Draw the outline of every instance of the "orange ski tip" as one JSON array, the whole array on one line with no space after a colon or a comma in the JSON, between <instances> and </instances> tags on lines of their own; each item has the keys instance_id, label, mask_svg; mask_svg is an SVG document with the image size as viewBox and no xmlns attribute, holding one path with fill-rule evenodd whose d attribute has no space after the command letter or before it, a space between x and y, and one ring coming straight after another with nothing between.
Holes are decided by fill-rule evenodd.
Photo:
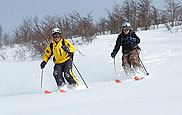
<instances>
[{"instance_id":1,"label":"orange ski tip","mask_svg":"<svg viewBox=\"0 0 182 115\"><path fill-rule=\"evenodd\" d=\"M120 83L121 81L117 79L115 81L116 83Z\"/></svg>"},{"instance_id":2,"label":"orange ski tip","mask_svg":"<svg viewBox=\"0 0 182 115\"><path fill-rule=\"evenodd\" d=\"M133 78L136 80L142 80L136 76Z\"/></svg>"},{"instance_id":3,"label":"orange ski tip","mask_svg":"<svg viewBox=\"0 0 182 115\"><path fill-rule=\"evenodd\" d=\"M61 93L67 92L64 90L60 90L60 94Z\"/></svg>"},{"instance_id":4,"label":"orange ski tip","mask_svg":"<svg viewBox=\"0 0 182 115\"><path fill-rule=\"evenodd\" d=\"M49 94L52 93L46 90L44 92L45 94Z\"/></svg>"}]
</instances>

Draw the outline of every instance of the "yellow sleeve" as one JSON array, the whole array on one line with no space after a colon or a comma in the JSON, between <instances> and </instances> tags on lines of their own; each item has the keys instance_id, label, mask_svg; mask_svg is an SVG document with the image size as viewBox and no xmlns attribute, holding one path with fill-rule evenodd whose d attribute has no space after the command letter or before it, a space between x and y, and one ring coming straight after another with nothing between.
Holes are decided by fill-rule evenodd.
<instances>
[{"instance_id":1,"label":"yellow sleeve","mask_svg":"<svg viewBox=\"0 0 182 115\"><path fill-rule=\"evenodd\" d=\"M50 44L46 47L45 52L43 56L43 61L48 62L48 61L52 55L52 50L51 52Z\"/></svg>"},{"instance_id":2,"label":"yellow sleeve","mask_svg":"<svg viewBox=\"0 0 182 115\"><path fill-rule=\"evenodd\" d=\"M65 44L67 48L68 46L70 48L70 52L73 52L74 53L76 49L74 47L68 40L65 40Z\"/></svg>"}]
</instances>

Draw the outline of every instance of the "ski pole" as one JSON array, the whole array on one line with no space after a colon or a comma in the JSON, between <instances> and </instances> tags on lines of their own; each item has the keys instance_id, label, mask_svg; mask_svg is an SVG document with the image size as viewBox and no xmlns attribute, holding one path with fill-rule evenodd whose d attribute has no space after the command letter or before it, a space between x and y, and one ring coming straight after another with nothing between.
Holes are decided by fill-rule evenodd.
<instances>
[{"instance_id":1,"label":"ski pole","mask_svg":"<svg viewBox=\"0 0 182 115\"><path fill-rule=\"evenodd\" d=\"M76 70L84 83L88 90L88 86L82 76L78 69L74 63L73 60L69 54L67 50L66 52L68 55ZM65 46L65 41L63 41L63 46ZM64 40L64 39L63 38L63 40Z\"/></svg>"},{"instance_id":2,"label":"ski pole","mask_svg":"<svg viewBox=\"0 0 182 115\"><path fill-rule=\"evenodd\" d=\"M76 49L82 56L85 56L80 50Z\"/></svg>"},{"instance_id":3,"label":"ski pole","mask_svg":"<svg viewBox=\"0 0 182 115\"><path fill-rule=\"evenodd\" d=\"M42 68L41 79L41 88L42 90L42 86L43 78L43 70Z\"/></svg>"},{"instance_id":4,"label":"ski pole","mask_svg":"<svg viewBox=\"0 0 182 115\"><path fill-rule=\"evenodd\" d=\"M138 51L136 51L138 55L138 57L145 71L146 75L150 76L149 75L149 74L146 69L141 59L140 59Z\"/></svg>"},{"instance_id":5,"label":"ski pole","mask_svg":"<svg viewBox=\"0 0 182 115\"><path fill-rule=\"evenodd\" d=\"M88 86L82 76L78 69L74 63L71 57L67 51L67 53L70 59L73 64L73 65L81 78L88 90Z\"/></svg>"},{"instance_id":6,"label":"ski pole","mask_svg":"<svg viewBox=\"0 0 182 115\"><path fill-rule=\"evenodd\" d=\"M74 66L82 80L87 88L88 90L88 86L82 76L78 69L72 60L71 60ZM70 57L70 59L71 59L71 58Z\"/></svg>"},{"instance_id":7,"label":"ski pole","mask_svg":"<svg viewBox=\"0 0 182 115\"><path fill-rule=\"evenodd\" d=\"M114 67L115 75L116 77L117 75L116 67L115 60L115 56L113 59L114 63ZM116 78L115 82L118 83L122 82L121 81L117 79L117 77Z\"/></svg>"},{"instance_id":8,"label":"ski pole","mask_svg":"<svg viewBox=\"0 0 182 115\"><path fill-rule=\"evenodd\" d=\"M115 60L115 56L113 59L114 63L114 67L115 73L116 75L116 67Z\"/></svg>"},{"instance_id":9,"label":"ski pole","mask_svg":"<svg viewBox=\"0 0 182 115\"><path fill-rule=\"evenodd\" d=\"M146 69L141 59L139 58L140 61L146 73L146 75L150 76L149 75L149 74Z\"/></svg>"}]
</instances>

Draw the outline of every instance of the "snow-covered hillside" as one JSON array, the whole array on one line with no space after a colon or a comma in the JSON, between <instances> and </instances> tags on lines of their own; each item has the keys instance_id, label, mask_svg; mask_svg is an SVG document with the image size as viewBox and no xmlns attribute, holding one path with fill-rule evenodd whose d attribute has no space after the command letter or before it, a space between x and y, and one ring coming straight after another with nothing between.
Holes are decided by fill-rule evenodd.
<instances>
[{"instance_id":1,"label":"snow-covered hillside","mask_svg":"<svg viewBox=\"0 0 182 115\"><path fill-rule=\"evenodd\" d=\"M76 48L82 52L85 56L81 56L77 51L74 58L74 62L78 68L90 89L84 88L84 84L75 69L73 71L82 89L83 90L70 90L65 93L58 93L48 94L40 93L45 89L52 90L56 90L56 84L52 75L53 67L54 65L52 61L49 61L44 70L43 89L41 92L40 84L41 70L39 67L41 60L35 61L29 61L23 62L10 60L8 61L0 61L0 68L1 72L0 77L0 115L74 115L72 114L81 115L126 115L182 115L182 99L181 101L182 93L181 91L182 87L181 83L182 81L181 73L182 55L182 29L175 33L171 33L162 27L161 29L137 32L137 34L141 40L140 48L142 49L141 54L141 58L150 75L141 81L133 81L124 74L121 65L121 52L118 53L116 57L116 62L117 76L114 71L113 59L109 56L113 49L117 36L117 35L98 36L96 40L94 40L92 44L79 46L75 45ZM117 78L121 79L122 83L117 84L113 81Z\"/></svg>"}]
</instances>

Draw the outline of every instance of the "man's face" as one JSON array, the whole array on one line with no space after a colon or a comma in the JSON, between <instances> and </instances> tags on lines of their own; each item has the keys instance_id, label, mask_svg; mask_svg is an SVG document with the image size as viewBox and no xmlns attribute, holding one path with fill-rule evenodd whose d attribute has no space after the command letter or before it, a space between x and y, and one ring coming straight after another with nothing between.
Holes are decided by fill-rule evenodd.
<instances>
[{"instance_id":1,"label":"man's face","mask_svg":"<svg viewBox=\"0 0 182 115\"><path fill-rule=\"evenodd\" d=\"M60 34L54 34L53 37L55 42L59 42L61 38Z\"/></svg>"},{"instance_id":2,"label":"man's face","mask_svg":"<svg viewBox=\"0 0 182 115\"><path fill-rule=\"evenodd\" d=\"M128 34L129 33L129 29L125 29L124 31L123 29L124 34Z\"/></svg>"}]
</instances>

